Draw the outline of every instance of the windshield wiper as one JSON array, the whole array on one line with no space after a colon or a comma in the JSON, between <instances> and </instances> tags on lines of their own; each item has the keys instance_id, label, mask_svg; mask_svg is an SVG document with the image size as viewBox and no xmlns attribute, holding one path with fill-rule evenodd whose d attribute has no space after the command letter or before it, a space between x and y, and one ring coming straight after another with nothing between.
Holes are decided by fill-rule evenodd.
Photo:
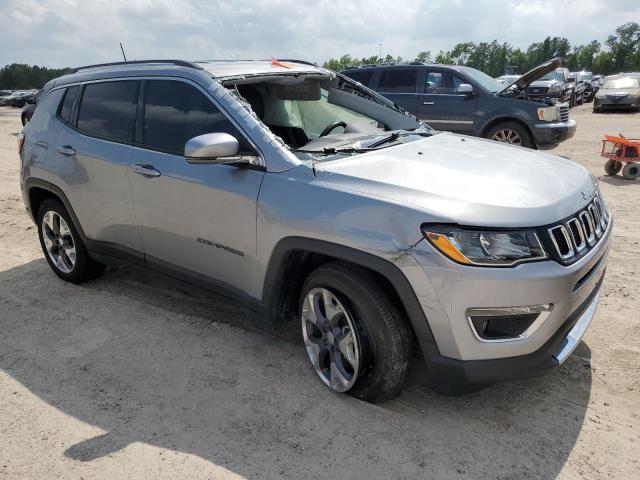
<instances>
[{"instance_id":1,"label":"windshield wiper","mask_svg":"<svg viewBox=\"0 0 640 480\"><path fill-rule=\"evenodd\" d=\"M366 148L370 149L375 148L386 143L395 141L400 137L400 133L399 132L395 132L390 135L368 145L367 146Z\"/></svg>"}]
</instances>

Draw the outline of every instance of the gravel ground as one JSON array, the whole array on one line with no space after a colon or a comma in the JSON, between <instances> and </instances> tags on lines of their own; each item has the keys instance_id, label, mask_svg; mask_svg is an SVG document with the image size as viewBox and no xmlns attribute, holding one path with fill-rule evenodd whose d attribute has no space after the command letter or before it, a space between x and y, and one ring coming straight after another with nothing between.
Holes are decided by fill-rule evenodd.
<instances>
[{"instance_id":1,"label":"gravel ground","mask_svg":"<svg viewBox=\"0 0 640 480\"><path fill-rule=\"evenodd\" d=\"M110 478L216 478L368 478L456 478L529 479L533 478L640 479L640 339L637 307L639 299L640 182L604 177L599 149L604 132L640 136L640 114L592 114L590 104L571 111L579 126L575 137L552 151L585 164L597 177L615 219L614 241L599 310L583 342L566 364L542 378L498 385L455 400L441 397L426 388L421 360L415 358L409 383L402 396L378 406L329 393L312 374L297 338L297 324L278 332L266 329L255 314L208 293L135 268L111 269L98 280L79 286L62 283L49 269L37 244L36 230L24 210L19 189L16 136L20 129L19 110L0 108L0 444L0 478Z\"/></svg>"}]
</instances>

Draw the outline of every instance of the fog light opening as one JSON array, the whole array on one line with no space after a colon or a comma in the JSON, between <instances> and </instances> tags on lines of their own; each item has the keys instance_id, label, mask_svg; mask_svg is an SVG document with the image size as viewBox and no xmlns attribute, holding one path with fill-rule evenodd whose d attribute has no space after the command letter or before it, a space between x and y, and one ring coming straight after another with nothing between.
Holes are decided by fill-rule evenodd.
<instances>
[{"instance_id":1,"label":"fog light opening","mask_svg":"<svg viewBox=\"0 0 640 480\"><path fill-rule=\"evenodd\" d=\"M467 309L467 317L474 335L482 342L495 342L521 340L533 334L552 310L554 304L545 304L532 306L518 307L474 308Z\"/></svg>"}]
</instances>

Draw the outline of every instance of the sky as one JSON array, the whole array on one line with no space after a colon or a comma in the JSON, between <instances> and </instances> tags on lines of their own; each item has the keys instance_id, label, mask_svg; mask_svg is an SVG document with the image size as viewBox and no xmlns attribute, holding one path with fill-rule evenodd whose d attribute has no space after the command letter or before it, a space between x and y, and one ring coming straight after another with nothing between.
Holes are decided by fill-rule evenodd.
<instances>
[{"instance_id":1,"label":"sky","mask_svg":"<svg viewBox=\"0 0 640 480\"><path fill-rule=\"evenodd\" d=\"M429 50L434 54L465 41L505 41L521 48L550 36L564 36L574 45L595 39L602 42L618 25L630 21L640 22L640 0L541 0L513 1L488 0L460 1L338 0L266 0L260 1L178 0L0 0L0 66L11 63L35 64L50 67L63 67L122 60L119 43L123 43L128 59L177 58L190 60L252 58L296 58L320 63L348 52L358 57L377 55L382 42L382 53L412 59L419 51Z\"/></svg>"}]
</instances>

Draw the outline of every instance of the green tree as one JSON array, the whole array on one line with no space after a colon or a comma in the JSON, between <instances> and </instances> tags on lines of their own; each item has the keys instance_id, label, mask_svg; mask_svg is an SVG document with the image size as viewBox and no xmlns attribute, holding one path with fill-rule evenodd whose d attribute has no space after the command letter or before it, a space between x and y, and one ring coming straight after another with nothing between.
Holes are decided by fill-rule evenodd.
<instances>
[{"instance_id":1,"label":"green tree","mask_svg":"<svg viewBox=\"0 0 640 480\"><path fill-rule=\"evenodd\" d=\"M61 69L49 69L45 67L33 66L22 64L10 64L0 69L0 89L28 89L35 88L39 89L43 87L45 83L52 79L62 75L70 69L65 68Z\"/></svg>"},{"instance_id":2,"label":"green tree","mask_svg":"<svg viewBox=\"0 0 640 480\"><path fill-rule=\"evenodd\" d=\"M414 61L418 62L427 63L432 63L431 52L429 51L422 51L418 53L418 54L414 60Z\"/></svg>"}]
</instances>

